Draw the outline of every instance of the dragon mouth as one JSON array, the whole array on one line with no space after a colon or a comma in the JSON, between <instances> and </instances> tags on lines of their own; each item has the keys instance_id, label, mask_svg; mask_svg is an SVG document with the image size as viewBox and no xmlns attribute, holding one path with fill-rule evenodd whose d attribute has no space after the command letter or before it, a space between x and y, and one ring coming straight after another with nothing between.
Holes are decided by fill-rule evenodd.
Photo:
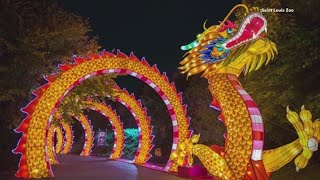
<instances>
[{"instance_id":1,"label":"dragon mouth","mask_svg":"<svg viewBox=\"0 0 320 180\"><path fill-rule=\"evenodd\" d=\"M256 12L248 15L243 21L239 28L239 29L235 35L226 41L224 45L226 49L231 49L247 42L251 41L261 37L260 36L263 31L267 31L267 22L265 18L262 14Z\"/></svg>"}]
</instances>

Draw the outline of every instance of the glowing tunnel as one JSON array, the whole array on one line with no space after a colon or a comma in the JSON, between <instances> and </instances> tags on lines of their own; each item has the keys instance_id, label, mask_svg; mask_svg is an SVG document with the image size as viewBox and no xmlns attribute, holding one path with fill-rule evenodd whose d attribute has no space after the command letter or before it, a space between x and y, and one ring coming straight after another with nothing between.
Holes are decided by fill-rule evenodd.
<instances>
[{"instance_id":1,"label":"glowing tunnel","mask_svg":"<svg viewBox=\"0 0 320 180\"><path fill-rule=\"evenodd\" d=\"M125 137L124 135L123 124L117 114L111 107L104 104L105 103L100 103L92 101L89 100L88 102L90 103L87 108L98 112L105 116L110 122L112 126L112 128L114 132L114 146L112 152L110 156L110 159L119 159L122 154L122 149L123 151Z\"/></svg>"},{"instance_id":2,"label":"glowing tunnel","mask_svg":"<svg viewBox=\"0 0 320 180\"><path fill-rule=\"evenodd\" d=\"M60 153L61 154L65 154L69 153L72 147L73 141L73 137L74 139L73 133L72 126L67 123L63 122L61 122L62 128L64 131L64 138L63 143L64 141L63 145L64 144L62 149Z\"/></svg>"},{"instance_id":3,"label":"glowing tunnel","mask_svg":"<svg viewBox=\"0 0 320 180\"><path fill-rule=\"evenodd\" d=\"M114 88L120 93L116 93L114 99L118 101L126 107L131 113L134 117L137 123L137 126L139 130L139 143L137 152L134 157L133 162L136 163L141 164L146 162L151 156L150 151L151 151L153 147L152 142L154 136L152 134L152 128L150 124L150 117L147 116L147 113L145 108L143 108L140 100L137 101L133 94L130 95L128 91L125 89L121 90L118 86L114 86Z\"/></svg>"},{"instance_id":4,"label":"glowing tunnel","mask_svg":"<svg viewBox=\"0 0 320 180\"><path fill-rule=\"evenodd\" d=\"M59 153L64 154L68 153L71 149L73 142L73 133L72 129L70 125L62 121L60 115L56 114L57 117L59 117L63 131L64 129L64 137L60 127L57 129L60 129L57 134L57 140L56 149L52 151L49 151L50 150L49 148L48 152L49 159L53 159L56 155L54 154ZM93 126L92 128L91 121L83 114L82 113L79 117L72 115L75 119L77 119L83 128L85 136L84 145L80 154L82 156L87 156L91 153L91 149L93 145L94 135ZM48 147L50 147L49 145L53 146L54 142L54 138L49 137L49 135L52 133L48 133L48 143ZM56 131L57 127L55 127Z\"/></svg>"},{"instance_id":5,"label":"glowing tunnel","mask_svg":"<svg viewBox=\"0 0 320 180\"><path fill-rule=\"evenodd\" d=\"M125 140L124 134L123 125L116 113L116 112L112 110L110 106L106 106L105 104L101 103L99 103L89 100L86 108L89 109L96 111L100 113L106 117L110 122L114 131L115 136L114 145L112 152L110 156L111 159L117 159L121 156L124 145L124 138ZM85 135L85 142L83 148L83 149L80 155L82 156L86 156L90 155L92 147L93 147L93 139L94 141L93 134L94 134L92 129L91 122L86 116L82 115L81 114L79 118L75 117L81 124L84 129ZM54 151L54 148L51 152L49 149L48 153L50 164L58 164L55 153L59 153L61 151ZM72 137L68 139L68 134L66 133L67 138L65 144L68 145L70 144L70 147L67 146L67 150L71 148L72 141L73 136L69 133L69 137ZM52 141L48 140L48 147L49 145L53 146L53 142L54 138L50 138ZM58 141L63 141L62 132L60 137L59 137ZM67 124L62 122L62 125L66 126L71 129L70 125L67 126ZM61 142L59 146L61 147L62 146L62 142ZM68 131L72 133L72 130ZM60 131L61 132L61 128Z\"/></svg>"},{"instance_id":6,"label":"glowing tunnel","mask_svg":"<svg viewBox=\"0 0 320 180\"><path fill-rule=\"evenodd\" d=\"M36 98L21 110L26 113L27 117L22 121L20 125L15 131L23 134L16 148L13 152L17 153L21 153L21 157L19 165L19 169L16 175L17 177L32 178L42 178L54 176L50 165L48 161L46 148L48 147L46 136L50 126L49 125L56 110L65 95L81 82L90 77L110 73L116 73L127 74L137 78L148 84L151 87L160 95L166 105L172 120L173 128L173 138L172 153L178 145L189 138L191 133L188 129L190 121L186 116L186 106L182 106L182 101L181 94L177 94L174 84L170 84L165 74L161 75L155 65L151 67L143 58L141 61L131 53L129 57L119 51L115 54L104 51L100 54L93 54L86 58L76 57L74 64L60 65L61 74L56 75L52 75L47 78L48 83L33 92ZM170 170L177 171L177 166L169 161L164 170L166 171Z\"/></svg>"},{"instance_id":7,"label":"glowing tunnel","mask_svg":"<svg viewBox=\"0 0 320 180\"><path fill-rule=\"evenodd\" d=\"M134 158L133 162L138 163L145 163L151 156L149 152L150 152L153 147L152 142L154 136L152 134L151 136L152 130L152 128L150 124L150 117L148 117L145 108L142 107L140 100L136 100L136 99L133 94L130 95L127 90L123 89L121 90L118 86L114 86L118 93L115 94L115 100L118 101L124 105L131 112L135 119L136 120L139 131L139 143L137 152ZM65 123L62 123L62 126L65 131L65 135L64 148L61 153L61 154L65 154L69 152L72 147L72 140L73 138L71 126ZM113 121L111 121L111 124L113 124ZM115 127L113 127L113 130L115 130ZM122 143L121 146L123 146Z\"/></svg>"}]
</instances>

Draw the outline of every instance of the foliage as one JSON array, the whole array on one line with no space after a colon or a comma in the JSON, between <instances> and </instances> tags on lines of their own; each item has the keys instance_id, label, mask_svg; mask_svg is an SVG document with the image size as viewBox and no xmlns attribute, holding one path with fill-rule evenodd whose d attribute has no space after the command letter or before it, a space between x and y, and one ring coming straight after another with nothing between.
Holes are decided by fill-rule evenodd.
<instances>
[{"instance_id":1,"label":"foliage","mask_svg":"<svg viewBox=\"0 0 320 180\"><path fill-rule=\"evenodd\" d=\"M208 89L208 85L207 80L198 76L193 76L189 78L187 82L183 85L184 84L180 82L186 81L184 76L180 76L175 73L174 80L178 86L179 84L178 90L179 88L183 89L184 93L184 103L188 104L187 112L191 119L191 123L190 127L194 132L196 134L200 133L201 137L199 143L210 145L214 144L223 145L224 143L224 139L223 135L225 132L225 127L222 122L218 121L218 116L220 112L213 109L210 106L212 99L211 95Z\"/></svg>"},{"instance_id":2,"label":"foliage","mask_svg":"<svg viewBox=\"0 0 320 180\"><path fill-rule=\"evenodd\" d=\"M2 120L2 126L12 127L16 126L21 120L23 115L19 111L19 107L21 107L31 100L31 91L43 83L42 76L55 70L57 64L67 62L72 54L84 55L88 52L96 52L100 48L95 37L91 37L91 29L86 19L61 9L57 4L51 2L30 0L22 1L15 0L7 1L0 1L0 60L0 78L0 97Z\"/></svg>"},{"instance_id":3,"label":"foliage","mask_svg":"<svg viewBox=\"0 0 320 180\"><path fill-rule=\"evenodd\" d=\"M125 144L121 158L129 159L132 160L136 154L139 143L139 130L136 128L126 128L128 129L124 129L125 137ZM105 152L109 152L110 153L112 151L114 143L114 133L107 133L106 140L106 145Z\"/></svg>"},{"instance_id":4,"label":"foliage","mask_svg":"<svg viewBox=\"0 0 320 180\"><path fill-rule=\"evenodd\" d=\"M109 75L104 75L93 77L82 82L71 91L67 95L63 100L58 108L57 112L62 117L55 116L52 123L56 124L60 124L60 119L69 124L73 122L71 115L78 117L83 113L83 109L89 106L87 99L89 98L94 101L104 101L104 98L97 98L102 97L112 96L115 92L113 86L115 83L112 78L117 77L113 74L111 75L107 74Z\"/></svg>"},{"instance_id":5,"label":"foliage","mask_svg":"<svg viewBox=\"0 0 320 180\"><path fill-rule=\"evenodd\" d=\"M139 130L136 128L128 128L124 130L125 134L125 145L123 149L123 152L122 157L126 159L133 159L137 151L139 143Z\"/></svg>"},{"instance_id":6,"label":"foliage","mask_svg":"<svg viewBox=\"0 0 320 180\"><path fill-rule=\"evenodd\" d=\"M152 144L154 144L154 149L157 148L161 148L162 154L164 160L162 161L167 161L169 157L171 151L172 139L173 136L172 133L173 132L171 119L165 104L162 100L160 96L151 88L145 84L141 85L141 97L142 103L144 107L147 107L147 113L151 118L151 125L153 128L152 134L155 135L154 140L153 138ZM154 161L156 159L150 158L150 162Z\"/></svg>"},{"instance_id":7,"label":"foliage","mask_svg":"<svg viewBox=\"0 0 320 180\"><path fill-rule=\"evenodd\" d=\"M122 123L123 121L123 128L137 128L137 124L135 119L131 113L126 106L125 106L118 101L117 101L113 99L107 99L106 102L106 104L110 105L117 113L120 117ZM119 76L118 76L116 80L117 80ZM114 97L113 95L112 98ZM120 77L122 77L121 75Z\"/></svg>"},{"instance_id":8,"label":"foliage","mask_svg":"<svg viewBox=\"0 0 320 180\"><path fill-rule=\"evenodd\" d=\"M224 141L223 135L225 132L225 127L218 119L218 112L211 108L210 105L212 98L208 89L207 90L208 84L205 79L197 76L191 77L186 82L186 77L176 72L172 77L178 91L183 92L183 97L184 103L188 105L187 112L189 117L191 117L191 122L190 129L197 133L201 133L200 143L210 145L214 144L223 145ZM171 151L172 137L172 124L170 116L168 115L166 107L162 100L153 89L145 85L141 85L142 89L141 96L143 106L148 107L147 110L148 115L151 116L151 124L153 127L153 133L155 137L153 141L154 149L160 148L162 152L162 157L153 156L148 162L162 163L167 161Z\"/></svg>"}]
</instances>

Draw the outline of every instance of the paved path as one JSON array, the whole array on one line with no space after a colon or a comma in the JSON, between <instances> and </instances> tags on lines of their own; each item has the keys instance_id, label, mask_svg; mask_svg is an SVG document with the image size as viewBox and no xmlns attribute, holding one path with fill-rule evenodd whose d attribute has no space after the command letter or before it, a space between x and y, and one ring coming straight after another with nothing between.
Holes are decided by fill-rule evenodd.
<instances>
[{"instance_id":1,"label":"paved path","mask_svg":"<svg viewBox=\"0 0 320 180\"><path fill-rule=\"evenodd\" d=\"M128 163L119 161L107 160L103 157L83 157L76 155L59 155L58 157L60 164L53 166L53 171L55 175L54 179L61 180L68 180L72 179L83 180L104 180L108 179L113 180L176 180L182 180L184 179L166 173L154 170Z\"/></svg>"},{"instance_id":2,"label":"paved path","mask_svg":"<svg viewBox=\"0 0 320 180\"><path fill-rule=\"evenodd\" d=\"M53 166L53 171L55 175L54 179L61 180L77 179L78 180L104 180L108 179L113 180L151 180L180 180L184 179L166 173L150 169L143 167L137 166L133 164L118 161L108 160L104 157L83 157L76 155L59 155L58 157L60 164Z\"/></svg>"}]
</instances>

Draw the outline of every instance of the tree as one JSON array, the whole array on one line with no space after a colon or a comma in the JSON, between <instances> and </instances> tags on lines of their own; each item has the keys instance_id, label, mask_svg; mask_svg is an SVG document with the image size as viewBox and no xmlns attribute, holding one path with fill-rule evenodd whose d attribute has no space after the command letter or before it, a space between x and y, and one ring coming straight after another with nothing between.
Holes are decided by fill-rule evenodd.
<instances>
[{"instance_id":1,"label":"tree","mask_svg":"<svg viewBox=\"0 0 320 180\"><path fill-rule=\"evenodd\" d=\"M211 94L208 89L208 84L207 80L198 76L194 76L189 78L184 91L184 98L185 102L188 106L187 110L187 114L191 117L191 123L190 127L196 134L200 133L200 139L199 143L205 144L209 146L213 144L224 145L224 138L223 136L226 131L224 126L222 122L218 120L218 116L220 112L210 107L211 101L212 103L212 98Z\"/></svg>"},{"instance_id":2,"label":"tree","mask_svg":"<svg viewBox=\"0 0 320 180\"><path fill-rule=\"evenodd\" d=\"M61 7L51 1L45 1L27 0L23 1L13 0L0 0L0 85L0 111L1 115L0 126L1 137L11 137L9 138L1 138L0 158L4 166L0 166L0 170L16 167L15 163L18 163L18 156L13 156L11 151L16 145L17 135L11 130L18 125L25 116L19 109L24 106L33 99L32 90L44 83L42 76L47 75L56 70L56 66L60 63L66 63L73 54L86 56L88 52L97 52L99 48L96 37L92 37L92 31L87 19L81 17L63 10ZM11 161L16 158L15 162Z\"/></svg>"},{"instance_id":3,"label":"tree","mask_svg":"<svg viewBox=\"0 0 320 180\"><path fill-rule=\"evenodd\" d=\"M112 78L116 77L114 74L108 75L104 75L93 77L82 82L66 95L62 101L52 122L57 125L60 125L61 120L67 123L73 123L73 120L71 116L79 117L83 112L83 110L87 108L91 104L86 100L90 99L100 103L101 101L105 102L104 97L110 97L111 101L116 91L113 87L115 83Z\"/></svg>"},{"instance_id":4,"label":"tree","mask_svg":"<svg viewBox=\"0 0 320 180\"><path fill-rule=\"evenodd\" d=\"M159 95L151 88L145 84L141 84L141 98L143 107L146 107L148 116L152 117L151 118L151 124L153 128L152 134L155 136L152 142L152 144L155 146L151 152L152 155L154 153L154 149L161 148L162 154L162 158L155 158L155 156L152 157L149 162L164 163L168 161L170 155L173 137L173 129L171 119L165 104Z\"/></svg>"},{"instance_id":5,"label":"tree","mask_svg":"<svg viewBox=\"0 0 320 180\"><path fill-rule=\"evenodd\" d=\"M1 9L0 24L0 57L0 73L1 77L0 98L2 119L1 123L5 126L14 127L22 120L22 113L19 112L19 108L26 104L31 98L31 91L43 83L42 76L51 73L59 63L64 63L70 60L71 55L85 55L89 52L97 52L100 47L97 42L95 37L90 37L91 29L86 19L61 9L57 4L44 1L29 0L25 1L12 0L12 1L2 0L0 5Z\"/></svg>"},{"instance_id":6,"label":"tree","mask_svg":"<svg viewBox=\"0 0 320 180\"><path fill-rule=\"evenodd\" d=\"M138 149L139 141L139 130L136 128L126 128L128 129L124 129L125 137L125 148L124 146L122 157L126 159L133 159Z\"/></svg>"}]
</instances>

